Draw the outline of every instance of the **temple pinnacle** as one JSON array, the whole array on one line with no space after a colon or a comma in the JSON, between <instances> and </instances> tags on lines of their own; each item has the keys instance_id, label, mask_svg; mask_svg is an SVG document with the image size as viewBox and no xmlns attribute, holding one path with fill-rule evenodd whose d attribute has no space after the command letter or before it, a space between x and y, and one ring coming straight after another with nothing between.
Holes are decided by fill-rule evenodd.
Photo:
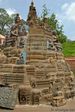
<instances>
[{"instance_id":1,"label":"temple pinnacle","mask_svg":"<svg viewBox=\"0 0 75 112\"><path fill-rule=\"evenodd\" d=\"M31 4L34 5L34 0L32 0Z\"/></svg>"},{"instance_id":2,"label":"temple pinnacle","mask_svg":"<svg viewBox=\"0 0 75 112\"><path fill-rule=\"evenodd\" d=\"M31 1L34 3L34 0Z\"/></svg>"}]
</instances>

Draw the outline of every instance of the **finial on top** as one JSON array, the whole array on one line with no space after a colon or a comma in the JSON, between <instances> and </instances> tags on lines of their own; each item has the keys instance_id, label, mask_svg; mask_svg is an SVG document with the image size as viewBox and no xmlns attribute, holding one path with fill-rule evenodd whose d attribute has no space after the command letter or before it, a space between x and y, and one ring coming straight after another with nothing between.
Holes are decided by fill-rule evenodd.
<instances>
[{"instance_id":1,"label":"finial on top","mask_svg":"<svg viewBox=\"0 0 75 112\"><path fill-rule=\"evenodd\" d=\"M34 3L34 0L31 1Z\"/></svg>"},{"instance_id":2,"label":"finial on top","mask_svg":"<svg viewBox=\"0 0 75 112\"><path fill-rule=\"evenodd\" d=\"M32 0L31 5L32 3L32 7L34 4L34 0Z\"/></svg>"}]
</instances>

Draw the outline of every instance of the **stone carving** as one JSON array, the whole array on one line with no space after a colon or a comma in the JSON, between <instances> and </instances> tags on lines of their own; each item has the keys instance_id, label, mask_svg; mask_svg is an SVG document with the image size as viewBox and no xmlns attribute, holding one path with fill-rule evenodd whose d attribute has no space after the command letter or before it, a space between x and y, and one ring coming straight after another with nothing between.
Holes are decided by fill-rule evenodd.
<instances>
[{"instance_id":1,"label":"stone carving","mask_svg":"<svg viewBox=\"0 0 75 112\"><path fill-rule=\"evenodd\" d=\"M19 100L20 104L31 104L31 87L27 86L29 87L24 86L20 86L19 93Z\"/></svg>"},{"instance_id":2,"label":"stone carving","mask_svg":"<svg viewBox=\"0 0 75 112\"><path fill-rule=\"evenodd\" d=\"M7 57L7 55L6 57L1 49L0 50L0 63L6 63Z\"/></svg>"},{"instance_id":3,"label":"stone carving","mask_svg":"<svg viewBox=\"0 0 75 112\"><path fill-rule=\"evenodd\" d=\"M6 39L5 46L3 49L3 52L0 51L0 82L1 84L5 84L10 86L12 84L18 84L19 88L19 92L17 93L19 104L25 104L23 105L30 104L28 105L45 104L45 105L48 104L54 106L60 106L66 104L69 98L73 98L75 95L75 84L74 75L71 70L69 66L65 61L62 51L62 47L58 40L58 39L56 36L56 32L51 30L52 29L48 27L47 20L46 18L41 24L41 21L39 22L34 5L34 3L32 2L30 7L28 16L27 23L29 25L29 29L27 33L21 23L22 22L18 14L17 17L16 15L14 27L13 25L11 29L11 34L9 38ZM9 108L13 106L11 106L5 105L4 107ZM3 105L5 104L0 104L3 108ZM9 101L11 100L8 97ZM9 92L5 90L7 93ZM13 90L12 93L14 92Z\"/></svg>"},{"instance_id":4,"label":"stone carving","mask_svg":"<svg viewBox=\"0 0 75 112\"><path fill-rule=\"evenodd\" d=\"M9 109L14 109L15 105L16 105L17 99L18 89L14 87L10 86L11 87L7 86L1 86L0 84L0 107L6 108Z\"/></svg>"}]
</instances>

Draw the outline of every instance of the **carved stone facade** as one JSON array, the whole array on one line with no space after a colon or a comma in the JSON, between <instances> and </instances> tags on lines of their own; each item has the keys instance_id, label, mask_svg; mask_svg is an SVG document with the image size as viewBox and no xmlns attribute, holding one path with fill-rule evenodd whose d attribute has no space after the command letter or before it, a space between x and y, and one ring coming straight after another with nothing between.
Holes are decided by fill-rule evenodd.
<instances>
[{"instance_id":1,"label":"carved stone facade","mask_svg":"<svg viewBox=\"0 0 75 112\"><path fill-rule=\"evenodd\" d=\"M30 104L28 105L43 104L49 104L55 106L60 106L66 104L66 103L69 98L73 98L75 95L75 86L74 75L70 69L69 65L66 62L62 52L62 48L60 42L59 42L55 32L51 30L45 20L44 23L39 24L41 23L38 20L35 7L34 8L34 4L32 1L30 8L28 17L27 22L29 26L29 30L28 34L27 32L23 35L19 35L21 34L19 31L19 25L21 25L21 21L18 14L15 20L15 25L12 27L11 32L10 38L6 40L6 47L5 47L2 52L5 54L2 54L0 53L3 58L4 55L4 59L2 62L0 57L0 61L3 63L0 63L0 83L6 85L4 84L10 85L14 84L18 85L19 89L17 96L19 103L20 104L25 104L23 105ZM24 46L21 47L20 42L21 41L20 38L23 38L24 41L23 42ZM8 43L12 43L10 44L8 46ZM22 29L23 33L25 32ZM14 32L15 30L16 34ZM11 44L14 43L14 45ZM19 42L18 40L19 37ZM15 44L14 42L15 40Z\"/></svg>"}]
</instances>

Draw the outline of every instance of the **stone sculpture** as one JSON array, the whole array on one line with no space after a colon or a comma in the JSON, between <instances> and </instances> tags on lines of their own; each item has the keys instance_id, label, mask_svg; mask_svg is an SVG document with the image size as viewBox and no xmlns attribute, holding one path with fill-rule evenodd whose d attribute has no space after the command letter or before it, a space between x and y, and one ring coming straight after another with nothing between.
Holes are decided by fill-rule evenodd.
<instances>
[{"instance_id":1,"label":"stone sculpture","mask_svg":"<svg viewBox=\"0 0 75 112\"><path fill-rule=\"evenodd\" d=\"M6 65L3 60L1 64L0 62L0 83L10 85L15 83L15 84L19 86L19 90L17 96L17 98L19 102L19 104L25 104L23 105L30 104L28 105L43 104L50 104L54 106L58 106L65 105L69 98L73 98L75 95L75 86L74 75L70 69L69 65L66 63L62 52L62 48L60 43L59 42L55 32L51 30L51 29L46 22L46 20L45 18L45 22L41 23L39 21L36 12L36 8L34 7L34 3L32 2L30 7L28 16L27 23L29 26L29 31L25 33L23 33L23 29L21 34L19 31L19 25L21 25L21 21L18 14L15 20L15 25L12 27L11 32L10 38L8 39L7 38L5 49L4 47L3 52L8 61L7 60ZM24 43L24 46L21 46L20 41L22 41L17 39L21 37L25 39ZM11 44L8 46L7 44L7 42L8 44L10 39ZM13 33L16 29L16 35ZM6 108L10 108L11 107L7 105ZM0 102L0 106L2 106L5 104L1 105L1 103ZM14 45L12 45L13 43L15 41ZM15 38L11 40L11 38ZM1 62L1 57L0 60ZM0 54L1 56L1 52Z\"/></svg>"}]
</instances>

